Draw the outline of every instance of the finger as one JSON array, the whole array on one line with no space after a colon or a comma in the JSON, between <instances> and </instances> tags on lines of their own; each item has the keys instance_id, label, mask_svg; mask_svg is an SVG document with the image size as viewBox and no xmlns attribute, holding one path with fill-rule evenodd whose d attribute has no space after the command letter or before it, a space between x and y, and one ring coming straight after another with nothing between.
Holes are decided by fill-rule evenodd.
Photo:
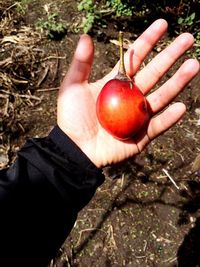
<instances>
[{"instance_id":1,"label":"finger","mask_svg":"<svg viewBox=\"0 0 200 267\"><path fill-rule=\"evenodd\" d=\"M131 77L135 74L140 67L142 63L146 57L151 51L155 45L163 36L166 33L168 26L167 22L163 19L159 19L154 22L144 31L142 35L140 35L130 48L125 55L125 63L127 74Z\"/></svg>"},{"instance_id":2,"label":"finger","mask_svg":"<svg viewBox=\"0 0 200 267\"><path fill-rule=\"evenodd\" d=\"M87 34L83 34L80 38L71 65L65 78L64 79L63 83L64 87L67 85L69 85L77 83L81 83L87 81L90 74L92 64L94 55L94 47L92 39Z\"/></svg>"},{"instance_id":3,"label":"finger","mask_svg":"<svg viewBox=\"0 0 200 267\"><path fill-rule=\"evenodd\" d=\"M148 54L153 48L158 41L164 35L167 30L168 25L166 21L163 19L158 19L149 26L134 42L128 50L125 55L125 65L127 73L130 77L132 77L140 67L143 61ZM118 70L119 65L119 61L111 72L105 77L105 81L109 80L115 76Z\"/></svg>"},{"instance_id":4,"label":"finger","mask_svg":"<svg viewBox=\"0 0 200 267\"><path fill-rule=\"evenodd\" d=\"M187 33L183 33L178 37L165 49L160 53L143 69L136 75L135 80L136 83L143 93L146 94L160 79L169 69L177 60L182 55L193 45L194 39L194 38L191 34Z\"/></svg>"},{"instance_id":5,"label":"finger","mask_svg":"<svg viewBox=\"0 0 200 267\"><path fill-rule=\"evenodd\" d=\"M152 118L150 121L146 130L145 129L141 132L140 136L136 137L136 141L138 150L141 151L150 143L150 141L154 139L166 131L170 128L180 120L184 114L186 110L186 106L182 103L175 103L169 107L160 114L157 116Z\"/></svg>"},{"instance_id":6,"label":"finger","mask_svg":"<svg viewBox=\"0 0 200 267\"><path fill-rule=\"evenodd\" d=\"M190 60L185 61L175 74L164 84L157 90L155 91L147 97L147 99L151 107L151 111L154 113L158 112L171 102L184 88L199 71L199 63L197 60L193 59L188 59Z\"/></svg>"},{"instance_id":7,"label":"finger","mask_svg":"<svg viewBox=\"0 0 200 267\"><path fill-rule=\"evenodd\" d=\"M161 134L166 131L170 128L180 120L184 114L186 110L186 106L182 103L176 103L167 108L167 109L157 116L151 119L148 126L147 133L150 139L151 140L152 140L157 137Z\"/></svg>"}]
</instances>

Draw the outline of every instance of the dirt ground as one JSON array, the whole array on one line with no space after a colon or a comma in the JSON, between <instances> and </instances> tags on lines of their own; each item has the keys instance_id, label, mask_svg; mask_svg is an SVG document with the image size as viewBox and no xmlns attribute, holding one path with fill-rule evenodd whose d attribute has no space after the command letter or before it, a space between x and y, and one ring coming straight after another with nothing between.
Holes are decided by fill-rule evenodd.
<instances>
[{"instance_id":1,"label":"dirt ground","mask_svg":"<svg viewBox=\"0 0 200 267\"><path fill-rule=\"evenodd\" d=\"M60 250L56 258L52 260L50 267L119 267L123 266L130 267L200 267L200 174L195 167L200 151L200 73L187 87L177 99L187 104L187 113L181 121L169 131L152 142L150 146L138 156L119 165L105 168L106 181L97 191L92 201L81 211L73 229ZM80 16L76 8L76 1L56 1L56 6L63 18L67 18L69 27L63 37L52 41L34 29L34 24L37 18L45 14L44 9L44 4L51 3L50 8L54 5L51 1L31 1L25 15L9 19L14 13L12 4L0 2L1 8L2 22L0 38L1 43L0 56L0 167L9 166L15 159L16 153L28 137L45 137L56 122L56 99L59 85L69 65L80 34L74 30ZM106 29L95 30L91 33L95 44L95 57L91 77L92 81L100 78L110 71L118 59L118 47L109 41L117 38L119 23L112 21ZM130 27L126 27L127 21L124 26L126 38L132 42L147 25ZM168 34L156 46L150 57L156 54L166 46L174 37ZM189 54L185 55L161 82L170 77L185 58L194 55L192 49ZM175 181L175 185L171 182L169 176Z\"/></svg>"}]
</instances>

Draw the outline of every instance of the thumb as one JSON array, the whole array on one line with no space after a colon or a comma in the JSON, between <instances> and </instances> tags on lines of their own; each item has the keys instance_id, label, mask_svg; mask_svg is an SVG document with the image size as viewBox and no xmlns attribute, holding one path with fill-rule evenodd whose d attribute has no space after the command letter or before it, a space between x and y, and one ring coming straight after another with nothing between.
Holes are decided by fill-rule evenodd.
<instances>
[{"instance_id":1,"label":"thumb","mask_svg":"<svg viewBox=\"0 0 200 267\"><path fill-rule=\"evenodd\" d=\"M63 87L68 86L75 83L81 83L87 81L89 77L93 60L94 54L94 47L93 42L90 36L86 34L83 34L80 38L71 64L67 74L64 79L63 83Z\"/></svg>"}]
</instances>

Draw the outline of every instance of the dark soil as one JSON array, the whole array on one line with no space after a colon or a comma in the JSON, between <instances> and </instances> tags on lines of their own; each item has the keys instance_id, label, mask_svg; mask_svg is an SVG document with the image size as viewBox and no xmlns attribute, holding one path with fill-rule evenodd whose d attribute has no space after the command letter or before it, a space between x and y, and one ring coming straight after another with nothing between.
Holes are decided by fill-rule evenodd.
<instances>
[{"instance_id":1,"label":"dark soil","mask_svg":"<svg viewBox=\"0 0 200 267\"><path fill-rule=\"evenodd\" d=\"M138 156L119 165L105 168L106 181L97 191L95 197L81 212L70 235L58 253L57 257L52 260L51 267L94 267L117 267L121 266L132 267L196 267L200 265L200 177L194 164L195 160L200 153L200 75L198 75L177 99L187 105L187 113L181 121L169 131L152 142L150 146ZM8 76L0 76L0 167L9 166L15 159L17 151L29 137L42 137L47 135L56 122L56 99L59 85L68 68L80 34L75 32L75 28L81 15L76 8L76 1L54 1L50 7L56 9L62 18L66 20L69 26L65 35L57 40L51 40L35 30L35 22L38 17L45 16L44 5L51 1L31 1L25 15L19 16L12 7L3 14L2 10L11 7L12 1L8 4L2 3L1 9L2 19L9 15L13 19L1 29L1 42L5 37L22 33L27 42L17 41L2 43L0 50L0 63L12 56L17 49L21 49L21 64L18 56L15 62L0 65L0 74L4 73ZM91 76L92 81L100 78L110 71L118 59L118 48L109 41L117 38L119 22L111 21L105 29L95 30L91 33L95 44L95 59ZM167 35L155 48L150 57L162 49L172 40L176 33L172 36ZM126 38L132 42L143 29L143 26L134 31L126 30ZM194 51L190 51L190 55L184 56L179 63L189 56L194 56ZM165 78L170 77L177 67L176 65ZM171 176L176 183L177 187L171 182L167 175ZM30 27L23 32L23 26ZM15 79L13 89L13 79L9 80L10 77ZM173 31L170 25L169 32Z\"/></svg>"}]
</instances>

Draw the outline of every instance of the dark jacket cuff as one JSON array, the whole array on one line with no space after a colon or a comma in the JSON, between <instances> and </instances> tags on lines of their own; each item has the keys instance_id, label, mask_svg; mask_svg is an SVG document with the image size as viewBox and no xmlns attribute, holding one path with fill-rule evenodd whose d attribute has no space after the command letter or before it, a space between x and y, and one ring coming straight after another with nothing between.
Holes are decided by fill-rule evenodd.
<instances>
[{"instance_id":1,"label":"dark jacket cuff","mask_svg":"<svg viewBox=\"0 0 200 267\"><path fill-rule=\"evenodd\" d=\"M76 199L77 205L80 209L87 204L96 191L97 187L103 183L105 178L101 169L97 168L73 141L57 126L55 126L47 138L35 138L28 140L26 144L18 154L26 159L41 172L60 193L63 198L68 199ZM77 193L79 197L77 199Z\"/></svg>"},{"instance_id":2,"label":"dark jacket cuff","mask_svg":"<svg viewBox=\"0 0 200 267\"><path fill-rule=\"evenodd\" d=\"M67 156L67 157L70 161L75 162L84 169L87 169L92 171L96 171L97 173L101 173L102 171L95 166L92 162L86 155L70 138L56 125L52 130L47 138L51 140L52 142L56 144L60 151L62 153Z\"/></svg>"}]
</instances>

